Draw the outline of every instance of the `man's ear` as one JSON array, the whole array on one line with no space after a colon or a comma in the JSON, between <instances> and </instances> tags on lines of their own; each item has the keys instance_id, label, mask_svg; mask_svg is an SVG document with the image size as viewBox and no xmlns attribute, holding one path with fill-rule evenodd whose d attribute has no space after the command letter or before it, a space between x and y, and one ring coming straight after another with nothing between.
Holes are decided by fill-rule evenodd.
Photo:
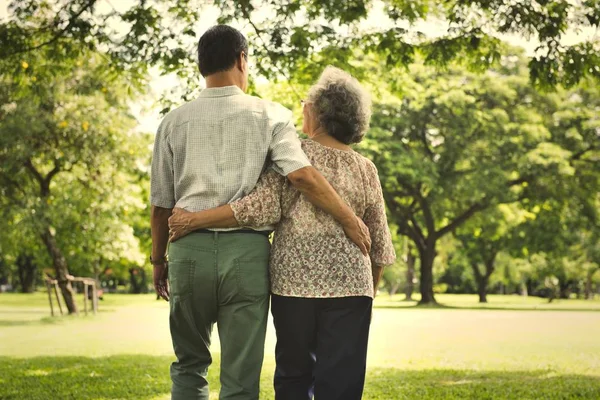
<instances>
[{"instance_id":1,"label":"man's ear","mask_svg":"<svg viewBox=\"0 0 600 400\"><path fill-rule=\"evenodd\" d=\"M237 58L236 62L236 66L239 71L244 72L244 67L243 67L245 60L244 52L240 52L240 53Z\"/></svg>"}]
</instances>

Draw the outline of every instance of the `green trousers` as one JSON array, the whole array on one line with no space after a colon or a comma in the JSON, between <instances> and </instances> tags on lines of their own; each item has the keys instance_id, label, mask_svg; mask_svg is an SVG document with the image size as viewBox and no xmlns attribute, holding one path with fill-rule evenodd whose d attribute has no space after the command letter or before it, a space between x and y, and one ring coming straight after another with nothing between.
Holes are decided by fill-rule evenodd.
<instances>
[{"instance_id":1,"label":"green trousers","mask_svg":"<svg viewBox=\"0 0 600 400\"><path fill-rule=\"evenodd\" d=\"M217 324L221 347L220 400L256 400L259 395L259 381L264 353L264 345L269 304L269 289L268 266L270 243L265 235L250 233L216 233L193 233L169 245L169 279L171 295L170 304L170 328L174 350L177 360L171 366L172 400L209 400L209 390L207 376L209 367L212 361L210 350L212 327Z\"/></svg>"}]
</instances>

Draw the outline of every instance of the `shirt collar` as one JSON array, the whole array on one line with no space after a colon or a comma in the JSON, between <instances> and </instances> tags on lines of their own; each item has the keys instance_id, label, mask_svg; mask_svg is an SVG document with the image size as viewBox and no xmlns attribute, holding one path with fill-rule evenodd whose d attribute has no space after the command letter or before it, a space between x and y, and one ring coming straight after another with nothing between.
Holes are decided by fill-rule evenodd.
<instances>
[{"instance_id":1,"label":"shirt collar","mask_svg":"<svg viewBox=\"0 0 600 400\"><path fill-rule=\"evenodd\" d=\"M201 91L199 97L220 97L231 96L235 95L244 94L244 93L239 87L234 85L235 86L226 86L222 87L206 88Z\"/></svg>"}]
</instances>

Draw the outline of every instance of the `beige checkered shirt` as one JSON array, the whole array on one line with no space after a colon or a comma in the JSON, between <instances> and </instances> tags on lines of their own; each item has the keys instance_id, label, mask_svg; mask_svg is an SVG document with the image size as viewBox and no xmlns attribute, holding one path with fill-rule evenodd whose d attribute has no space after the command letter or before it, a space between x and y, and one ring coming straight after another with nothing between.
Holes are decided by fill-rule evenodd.
<instances>
[{"instance_id":1,"label":"beige checkered shirt","mask_svg":"<svg viewBox=\"0 0 600 400\"><path fill-rule=\"evenodd\" d=\"M151 172L151 204L163 208L181 207L189 211L199 211L230 203L247 195L255 186L269 157L273 162L273 168L283 176L311 164L302 150L292 119L292 112L278 104L248 95L236 86L204 89L197 99L174 110L165 117L159 127L155 140Z\"/></svg>"}]
</instances>

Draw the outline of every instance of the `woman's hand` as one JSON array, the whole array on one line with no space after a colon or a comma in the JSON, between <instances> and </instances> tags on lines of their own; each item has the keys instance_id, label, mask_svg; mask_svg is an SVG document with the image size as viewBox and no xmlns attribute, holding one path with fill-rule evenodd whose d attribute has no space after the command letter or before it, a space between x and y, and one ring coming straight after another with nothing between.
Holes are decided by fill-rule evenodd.
<instances>
[{"instance_id":1,"label":"woman's hand","mask_svg":"<svg viewBox=\"0 0 600 400\"><path fill-rule=\"evenodd\" d=\"M160 297L166 301L169 301L168 273L168 263L165 262L161 264L155 264L153 267L153 281L155 289L157 293Z\"/></svg>"},{"instance_id":2,"label":"woman's hand","mask_svg":"<svg viewBox=\"0 0 600 400\"><path fill-rule=\"evenodd\" d=\"M174 208L171 216L168 221L169 227L169 241L173 242L185 236L194 230L192 225L192 221L193 213L180 208Z\"/></svg>"}]
</instances>

